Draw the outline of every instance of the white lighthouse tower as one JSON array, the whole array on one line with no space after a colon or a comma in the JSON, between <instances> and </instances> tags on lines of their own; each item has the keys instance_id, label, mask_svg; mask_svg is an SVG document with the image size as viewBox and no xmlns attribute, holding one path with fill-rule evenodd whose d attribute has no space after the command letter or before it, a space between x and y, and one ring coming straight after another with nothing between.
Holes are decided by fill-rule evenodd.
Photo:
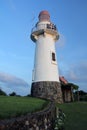
<instances>
[{"instance_id":1,"label":"white lighthouse tower","mask_svg":"<svg viewBox=\"0 0 87 130\"><path fill-rule=\"evenodd\" d=\"M31 95L34 96L44 98L55 100L59 102L62 102L62 98L61 87L59 81L58 65L57 63L55 47L55 42L59 39L59 35L56 27L50 20L50 16L48 12L49 11L41 11L38 17L39 19L35 26L32 30L31 35L31 39L36 43L35 56L34 63L34 67L32 76L32 80Z\"/></svg>"}]
</instances>

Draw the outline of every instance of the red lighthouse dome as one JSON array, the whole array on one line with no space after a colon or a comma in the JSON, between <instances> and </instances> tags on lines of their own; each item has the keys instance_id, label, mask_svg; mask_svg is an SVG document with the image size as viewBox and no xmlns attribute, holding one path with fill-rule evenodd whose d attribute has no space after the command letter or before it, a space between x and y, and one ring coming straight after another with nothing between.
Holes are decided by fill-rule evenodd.
<instances>
[{"instance_id":1,"label":"red lighthouse dome","mask_svg":"<svg viewBox=\"0 0 87 130\"><path fill-rule=\"evenodd\" d=\"M44 10L45 11L41 11L38 17L39 17L39 21L50 21L50 16L48 11Z\"/></svg>"}]
</instances>

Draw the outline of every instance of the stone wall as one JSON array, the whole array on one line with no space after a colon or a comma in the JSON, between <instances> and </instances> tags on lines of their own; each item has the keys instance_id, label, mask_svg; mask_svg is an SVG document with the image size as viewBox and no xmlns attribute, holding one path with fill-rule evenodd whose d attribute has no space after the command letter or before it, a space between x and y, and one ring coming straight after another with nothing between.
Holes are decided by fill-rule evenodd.
<instances>
[{"instance_id":1,"label":"stone wall","mask_svg":"<svg viewBox=\"0 0 87 130\"><path fill-rule=\"evenodd\" d=\"M48 106L42 111L35 113L31 113L30 115L30 113L24 116L19 117L7 120L0 120L0 130L53 130L53 126L56 115L56 107L54 102L50 102Z\"/></svg>"},{"instance_id":2,"label":"stone wall","mask_svg":"<svg viewBox=\"0 0 87 130\"><path fill-rule=\"evenodd\" d=\"M40 97L41 98L53 100L57 102L58 103L62 103L63 101L62 97L61 84L59 82L49 81L41 81L43 82L38 82L32 83L31 90L31 95L35 97Z\"/></svg>"}]
</instances>

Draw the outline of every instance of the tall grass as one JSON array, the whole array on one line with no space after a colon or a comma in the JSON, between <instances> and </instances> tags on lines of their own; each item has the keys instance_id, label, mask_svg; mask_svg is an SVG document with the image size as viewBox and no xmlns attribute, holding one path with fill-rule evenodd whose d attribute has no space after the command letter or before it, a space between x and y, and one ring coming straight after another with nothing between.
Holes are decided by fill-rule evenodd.
<instances>
[{"instance_id":1,"label":"tall grass","mask_svg":"<svg viewBox=\"0 0 87 130\"><path fill-rule=\"evenodd\" d=\"M26 114L26 113L30 113L35 112L42 109L44 105L45 106L47 103L47 101L36 98L28 97L17 97L13 96L15 97L10 96L12 97L8 96L0 96L0 119L9 118L18 116Z\"/></svg>"},{"instance_id":2,"label":"tall grass","mask_svg":"<svg viewBox=\"0 0 87 130\"><path fill-rule=\"evenodd\" d=\"M63 104L58 104L57 106L62 109L65 114L66 114L65 129L66 130L87 130L87 102L77 102L73 103L69 103Z\"/></svg>"}]
</instances>

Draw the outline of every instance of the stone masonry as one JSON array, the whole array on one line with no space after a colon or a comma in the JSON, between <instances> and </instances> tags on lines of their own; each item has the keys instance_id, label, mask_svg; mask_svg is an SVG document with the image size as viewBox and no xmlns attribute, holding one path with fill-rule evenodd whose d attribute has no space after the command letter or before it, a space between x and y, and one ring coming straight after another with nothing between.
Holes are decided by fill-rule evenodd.
<instances>
[{"instance_id":1,"label":"stone masonry","mask_svg":"<svg viewBox=\"0 0 87 130\"><path fill-rule=\"evenodd\" d=\"M34 113L30 113L28 114L23 116L10 119L0 120L0 130L53 130L54 128L54 123L56 116L56 107L54 102L50 102L48 106L43 110L39 112Z\"/></svg>"},{"instance_id":2,"label":"stone masonry","mask_svg":"<svg viewBox=\"0 0 87 130\"><path fill-rule=\"evenodd\" d=\"M62 103L63 102L62 95L61 86L59 82L45 81L43 82L38 82L32 83L31 91L31 95L35 97L41 97L39 98L49 99L57 102L58 103Z\"/></svg>"}]
</instances>

